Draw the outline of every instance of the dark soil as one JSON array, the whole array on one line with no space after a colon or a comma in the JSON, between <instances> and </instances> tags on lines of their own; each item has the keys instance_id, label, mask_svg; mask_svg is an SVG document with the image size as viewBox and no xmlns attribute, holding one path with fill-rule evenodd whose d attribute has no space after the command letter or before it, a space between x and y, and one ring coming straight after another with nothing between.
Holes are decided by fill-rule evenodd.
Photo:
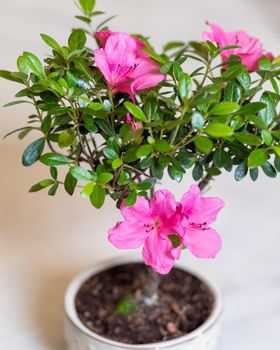
<instances>
[{"instance_id":1,"label":"dark soil","mask_svg":"<svg viewBox=\"0 0 280 350\"><path fill-rule=\"evenodd\" d=\"M209 317L214 304L213 295L205 284L195 277L178 268L174 268L170 274L161 278L157 294L157 299L153 304L146 302L152 300L145 296L146 286L149 274L149 268L142 264L137 263L118 266L99 273L85 282L80 289L76 298L76 308L81 321L91 330L103 336L119 342L133 344L143 344L172 339L185 335L198 327Z\"/></svg>"}]
</instances>

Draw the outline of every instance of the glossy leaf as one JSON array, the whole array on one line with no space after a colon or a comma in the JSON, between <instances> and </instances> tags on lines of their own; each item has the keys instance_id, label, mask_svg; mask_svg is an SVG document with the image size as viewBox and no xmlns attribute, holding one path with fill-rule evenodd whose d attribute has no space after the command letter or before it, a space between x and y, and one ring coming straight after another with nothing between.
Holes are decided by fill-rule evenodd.
<instances>
[{"instance_id":1,"label":"glossy leaf","mask_svg":"<svg viewBox=\"0 0 280 350\"><path fill-rule=\"evenodd\" d=\"M218 123L213 123L211 124L210 124L206 127L205 132L209 135L218 138L222 137L226 137L232 135L233 131L229 126L224 124Z\"/></svg>"},{"instance_id":2,"label":"glossy leaf","mask_svg":"<svg viewBox=\"0 0 280 350\"><path fill-rule=\"evenodd\" d=\"M105 194L106 196L105 189L99 185L95 185L95 186L91 195L90 198L92 204L95 208L99 209L103 206L105 199Z\"/></svg>"},{"instance_id":3,"label":"glossy leaf","mask_svg":"<svg viewBox=\"0 0 280 350\"><path fill-rule=\"evenodd\" d=\"M87 181L91 181L93 178L92 174L87 170L79 166L73 166L70 171L72 176L78 180Z\"/></svg>"},{"instance_id":4,"label":"glossy leaf","mask_svg":"<svg viewBox=\"0 0 280 350\"><path fill-rule=\"evenodd\" d=\"M47 153L40 157L40 161L44 164L51 167L63 166L69 164L69 159L65 156L61 154L57 153L49 152L51 153Z\"/></svg>"},{"instance_id":5,"label":"glossy leaf","mask_svg":"<svg viewBox=\"0 0 280 350\"><path fill-rule=\"evenodd\" d=\"M232 114L236 112L240 109L240 107L237 103L233 102L222 102L218 104L211 109L210 112L213 115L218 115L216 116Z\"/></svg>"},{"instance_id":6,"label":"glossy leaf","mask_svg":"<svg viewBox=\"0 0 280 350\"><path fill-rule=\"evenodd\" d=\"M197 136L194 142L197 149L203 153L207 154L210 153L213 148L213 143L210 138L203 136Z\"/></svg>"},{"instance_id":7,"label":"glossy leaf","mask_svg":"<svg viewBox=\"0 0 280 350\"><path fill-rule=\"evenodd\" d=\"M25 150L22 157L22 164L25 166L30 166L34 164L40 157L43 152L45 145L45 139L43 138L41 138L31 143Z\"/></svg>"},{"instance_id":8,"label":"glossy leaf","mask_svg":"<svg viewBox=\"0 0 280 350\"><path fill-rule=\"evenodd\" d=\"M252 168L262 166L268 159L269 158L267 149L261 148L259 149L257 149L251 152L248 159L248 164L249 168Z\"/></svg>"},{"instance_id":9,"label":"glossy leaf","mask_svg":"<svg viewBox=\"0 0 280 350\"><path fill-rule=\"evenodd\" d=\"M144 113L138 106L131 102L128 102L128 101L124 103L125 106L128 111L129 112L131 113L133 117L141 121L146 122L147 122L147 118Z\"/></svg>"}]
</instances>

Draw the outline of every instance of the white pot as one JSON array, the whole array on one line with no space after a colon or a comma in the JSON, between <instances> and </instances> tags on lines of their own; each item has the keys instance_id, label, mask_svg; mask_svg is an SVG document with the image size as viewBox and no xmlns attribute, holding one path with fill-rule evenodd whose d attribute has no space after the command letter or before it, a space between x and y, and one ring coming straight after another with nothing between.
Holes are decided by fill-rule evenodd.
<instances>
[{"instance_id":1,"label":"white pot","mask_svg":"<svg viewBox=\"0 0 280 350\"><path fill-rule=\"evenodd\" d=\"M187 335L174 339L166 341L149 344L137 345L126 344L114 341L101 336L88 329L80 320L77 313L75 305L75 299L78 291L84 282L94 275L102 271L115 266L135 262L140 262L140 259L126 258L118 258L120 259L111 260L90 269L76 276L67 289L65 297L65 334L68 350L116 350L127 349L132 350L136 349L141 350L155 350L159 349L186 350L217 350L220 326L221 306L221 297L215 285L203 276L203 277L192 271L191 273L205 283L214 295L214 306L211 314L207 320L199 327ZM187 272L191 272L180 264L179 267Z\"/></svg>"}]
</instances>

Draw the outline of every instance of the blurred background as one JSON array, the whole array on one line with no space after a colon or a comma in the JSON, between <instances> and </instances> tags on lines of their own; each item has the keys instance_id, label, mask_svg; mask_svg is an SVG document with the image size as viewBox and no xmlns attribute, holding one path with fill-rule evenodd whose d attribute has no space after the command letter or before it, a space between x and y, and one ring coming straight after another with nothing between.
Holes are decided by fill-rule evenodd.
<instances>
[{"instance_id":1,"label":"blurred background","mask_svg":"<svg viewBox=\"0 0 280 350\"><path fill-rule=\"evenodd\" d=\"M48 197L47 193L29 194L28 189L35 183L49 176L47 168L39 164L29 168L21 167L21 156L24 149L36 136L32 134L20 142L15 135L3 141L2 136L10 130L22 126L31 110L23 104L8 108L0 108L0 187L0 284L1 288L0 309L0 348L4 350L64 350L62 316L64 291L71 278L79 271L104 259L129 254L117 250L108 243L106 232L121 217L111 201L107 199L105 207L100 211L95 210L87 200L83 200L78 193L72 199L61 190L55 198ZM224 325L220 349L227 350L262 350L266 348L272 350L280 349L280 267L279 263L280 241L279 214L280 204L279 179L269 179L263 175L257 183L246 180L236 184L231 173L220 177L212 184L208 194L222 197L226 203L226 207L220 216L216 226L224 241L223 250L214 261L197 261L184 251L182 260L185 264L214 278L220 284L224 297ZM279 0L144 0L140 1L124 0L97 0L97 7L110 15L119 14L111 23L111 29L118 31L139 32L150 37L158 50L165 41L200 39L206 20L218 23L228 30L244 29L253 35L261 38L265 48L277 55L280 50ZM0 69L15 70L17 57L25 50L33 52L43 59L48 53L48 49L38 34L43 33L51 35L61 44L66 43L71 28L80 25L74 17L79 12L71 0L48 1L24 0L0 1ZM21 86L0 79L0 106L10 101ZM165 178L161 187L168 187L174 191L178 199L185 192L192 181L190 176L186 176L182 183L178 185Z\"/></svg>"}]
</instances>

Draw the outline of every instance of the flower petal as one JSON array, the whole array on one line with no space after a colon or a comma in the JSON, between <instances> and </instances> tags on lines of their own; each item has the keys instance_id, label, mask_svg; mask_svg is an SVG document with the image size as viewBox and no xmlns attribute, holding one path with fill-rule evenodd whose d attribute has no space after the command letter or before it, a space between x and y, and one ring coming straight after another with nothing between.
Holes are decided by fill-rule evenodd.
<instances>
[{"instance_id":1,"label":"flower petal","mask_svg":"<svg viewBox=\"0 0 280 350\"><path fill-rule=\"evenodd\" d=\"M150 204L151 212L154 217L158 217L164 220L174 215L176 211L177 205L175 198L172 193L167 190L158 190L160 191L156 191L152 199L151 198Z\"/></svg>"},{"instance_id":2,"label":"flower petal","mask_svg":"<svg viewBox=\"0 0 280 350\"><path fill-rule=\"evenodd\" d=\"M116 247L122 249L133 249L138 248L144 243L146 239L149 234L145 229L143 222L127 221L119 222L113 228L108 231L108 238L111 243Z\"/></svg>"},{"instance_id":3,"label":"flower petal","mask_svg":"<svg viewBox=\"0 0 280 350\"><path fill-rule=\"evenodd\" d=\"M158 232L154 231L153 230L146 240L144 244L143 252L142 252L145 263L153 268L153 270L161 274L165 274L169 273L175 263L175 259L172 255L171 251L172 253L173 248L171 240L167 237L161 237Z\"/></svg>"},{"instance_id":4,"label":"flower petal","mask_svg":"<svg viewBox=\"0 0 280 350\"><path fill-rule=\"evenodd\" d=\"M136 49L137 49L135 41L133 37L126 33L115 33L110 35L106 42L105 49L106 54L108 58L109 65L112 65L112 68L117 72L119 68L117 67L123 67L127 68L132 66L135 64L136 56Z\"/></svg>"},{"instance_id":5,"label":"flower petal","mask_svg":"<svg viewBox=\"0 0 280 350\"><path fill-rule=\"evenodd\" d=\"M121 212L124 219L129 221L143 223L148 223L150 222L152 217L151 214L149 202L148 200L142 197L138 196L136 202L133 206L127 208L124 201L121 207Z\"/></svg>"},{"instance_id":6,"label":"flower petal","mask_svg":"<svg viewBox=\"0 0 280 350\"><path fill-rule=\"evenodd\" d=\"M197 229L189 227L186 230L184 238L184 243L187 248L192 254L198 258L203 258L205 259L210 258L214 258L221 248L222 242L220 237L218 233L214 229L210 228L201 229Z\"/></svg>"},{"instance_id":7,"label":"flower petal","mask_svg":"<svg viewBox=\"0 0 280 350\"><path fill-rule=\"evenodd\" d=\"M233 41L232 41L234 38L232 34L233 33L227 33L219 26L215 24L212 24L208 22L205 23L210 26L212 30L212 33L206 32L203 33L202 38L203 36L203 41L208 41L215 42L220 46L218 47L222 47L233 44Z\"/></svg>"},{"instance_id":8,"label":"flower petal","mask_svg":"<svg viewBox=\"0 0 280 350\"><path fill-rule=\"evenodd\" d=\"M159 74L147 74L145 75L144 75L135 79L133 83L131 85L131 89L134 94L136 91L148 89L156 86L161 82L165 80L165 75Z\"/></svg>"},{"instance_id":9,"label":"flower petal","mask_svg":"<svg viewBox=\"0 0 280 350\"><path fill-rule=\"evenodd\" d=\"M183 197L181 201L182 209L183 214L187 216L190 223L201 224L210 224L215 221L220 210L224 207L224 203L221 199L214 197L202 197L199 187L195 185L192 185L189 191Z\"/></svg>"},{"instance_id":10,"label":"flower petal","mask_svg":"<svg viewBox=\"0 0 280 350\"><path fill-rule=\"evenodd\" d=\"M94 50L94 56L95 62L97 66L104 76L106 80L110 83L112 83L112 79L110 67L109 66L107 57L105 52L104 49L101 48L99 49Z\"/></svg>"},{"instance_id":11,"label":"flower petal","mask_svg":"<svg viewBox=\"0 0 280 350\"><path fill-rule=\"evenodd\" d=\"M101 47L104 48L106 44L107 40L111 35L115 33L116 32L114 32L110 30L103 30L105 31L100 31L95 33L94 36L97 40Z\"/></svg>"}]
</instances>

